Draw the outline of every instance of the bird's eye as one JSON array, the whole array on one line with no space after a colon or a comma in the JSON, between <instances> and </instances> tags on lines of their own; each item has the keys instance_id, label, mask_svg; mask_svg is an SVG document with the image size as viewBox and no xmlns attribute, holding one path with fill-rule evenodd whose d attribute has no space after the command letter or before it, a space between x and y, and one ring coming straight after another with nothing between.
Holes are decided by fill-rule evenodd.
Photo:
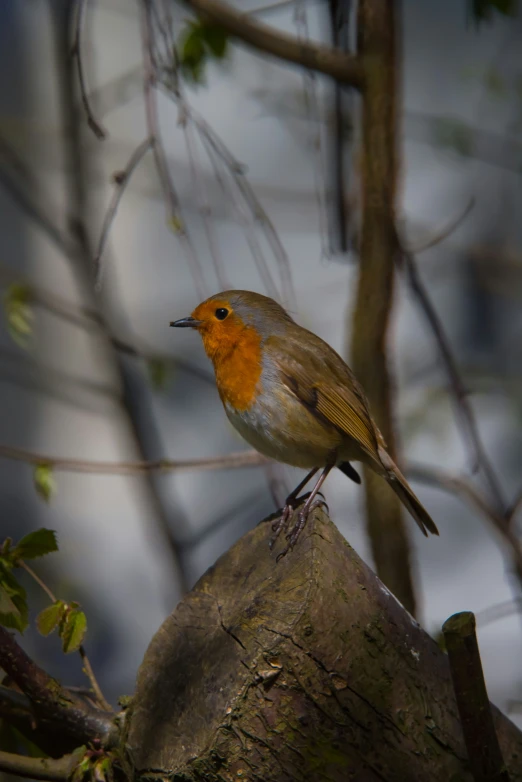
<instances>
[{"instance_id":1,"label":"bird's eye","mask_svg":"<svg viewBox=\"0 0 522 782\"><path fill-rule=\"evenodd\" d=\"M219 308L215 310L215 315L218 320L223 320L228 316L229 312L226 308Z\"/></svg>"}]
</instances>

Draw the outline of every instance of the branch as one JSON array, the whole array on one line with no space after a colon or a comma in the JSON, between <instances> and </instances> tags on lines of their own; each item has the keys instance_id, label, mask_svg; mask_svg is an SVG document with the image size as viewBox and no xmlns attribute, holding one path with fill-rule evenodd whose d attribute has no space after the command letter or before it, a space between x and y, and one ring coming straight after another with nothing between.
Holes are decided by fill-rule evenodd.
<instances>
[{"instance_id":1,"label":"branch","mask_svg":"<svg viewBox=\"0 0 522 782\"><path fill-rule=\"evenodd\" d=\"M398 246L401 251L400 255L403 259L411 288L415 294L437 343L446 370L457 409L474 455L474 463L481 468L488 485L499 511L505 514L506 506L499 482L482 443L472 408L470 402L442 324L420 278L415 260L411 252L407 251L401 243L396 233Z\"/></svg>"},{"instance_id":2,"label":"branch","mask_svg":"<svg viewBox=\"0 0 522 782\"><path fill-rule=\"evenodd\" d=\"M442 628L448 654L452 679L470 766L475 782L509 782L509 775L503 760L487 694L475 630L475 618L472 612L461 612L450 617L444 624Z\"/></svg>"},{"instance_id":3,"label":"branch","mask_svg":"<svg viewBox=\"0 0 522 782\"><path fill-rule=\"evenodd\" d=\"M28 463L35 466L44 464L57 471L97 474L130 475L145 474L155 472L161 473L174 471L227 469L265 465L271 461L256 451L242 451L223 456L180 461L164 459L149 461L121 462L109 462L71 459L60 457L54 457L9 446L0 445L0 458Z\"/></svg>"},{"instance_id":4,"label":"branch","mask_svg":"<svg viewBox=\"0 0 522 782\"><path fill-rule=\"evenodd\" d=\"M445 240L462 224L474 207L475 203L475 199L471 198L464 210L447 225L441 230L436 233L432 237L416 247L408 248L408 252L414 254L418 254L432 248Z\"/></svg>"},{"instance_id":5,"label":"branch","mask_svg":"<svg viewBox=\"0 0 522 782\"><path fill-rule=\"evenodd\" d=\"M87 122L89 126L98 139L102 140L106 138L107 134L99 122L95 118L87 93L86 82L84 72L81 44L81 35L86 7L88 0L76 0L77 6L76 10L75 33L74 41L71 53L76 60L79 85L82 103L87 116Z\"/></svg>"},{"instance_id":6,"label":"branch","mask_svg":"<svg viewBox=\"0 0 522 782\"><path fill-rule=\"evenodd\" d=\"M510 547L518 579L522 585L522 545L510 523L511 519L496 511L481 493L475 489L471 482L463 478L453 476L440 470L424 467L420 465L410 465L408 473L412 480L416 480L423 483L446 491L450 493L464 496L479 512L485 519L493 525Z\"/></svg>"},{"instance_id":7,"label":"branch","mask_svg":"<svg viewBox=\"0 0 522 782\"><path fill-rule=\"evenodd\" d=\"M62 757L58 759L49 758L31 757L0 751L0 770L12 774L30 779L58 781L56 782L67 782L70 778L82 755L82 751L80 751Z\"/></svg>"},{"instance_id":8,"label":"branch","mask_svg":"<svg viewBox=\"0 0 522 782\"><path fill-rule=\"evenodd\" d=\"M113 715L100 710L91 709L87 704L62 687L59 682L34 663L6 629L0 626L0 666L32 703L36 716L46 723L60 729L79 743L86 743L98 738L104 746L112 745L116 739L116 730L113 720Z\"/></svg>"},{"instance_id":9,"label":"branch","mask_svg":"<svg viewBox=\"0 0 522 782\"><path fill-rule=\"evenodd\" d=\"M98 245L94 259L95 288L98 292L101 288L103 269L101 265L101 260L105 247L119 204L132 175L135 170L151 146L151 141L148 137L135 149L123 170L116 173L113 178L115 185L115 189L108 208L106 212Z\"/></svg>"},{"instance_id":10,"label":"branch","mask_svg":"<svg viewBox=\"0 0 522 782\"><path fill-rule=\"evenodd\" d=\"M112 711L112 707L106 700L99 685L86 652L84 646L80 645L78 651L82 660L83 666L83 670L90 682L98 705L104 710L108 712ZM51 603L56 603L57 599L51 590L32 568L23 560L18 563L31 577L40 587L48 597Z\"/></svg>"},{"instance_id":11,"label":"branch","mask_svg":"<svg viewBox=\"0 0 522 782\"><path fill-rule=\"evenodd\" d=\"M391 457L398 462L397 439L393 421L395 404L394 387L388 356L390 317L393 301L397 249L394 239L395 204L399 158L398 152L397 111L400 56L396 53L398 26L398 4L390 0L359 0L357 21L358 52L365 69L365 91L362 102L361 204L360 257L357 290L351 334L351 361L354 372L367 394L372 412L385 440ZM378 576L411 613L415 614L415 595L411 570L409 544L402 508L399 501L368 467L364 467L366 506L366 523Z\"/></svg>"},{"instance_id":12,"label":"branch","mask_svg":"<svg viewBox=\"0 0 522 782\"><path fill-rule=\"evenodd\" d=\"M302 41L255 20L248 15L237 11L229 5L215 0L184 0L194 12L221 27L229 34L265 53L314 71L330 76L337 81L359 89L363 89L363 71L358 58L321 44L314 44Z\"/></svg>"},{"instance_id":13,"label":"branch","mask_svg":"<svg viewBox=\"0 0 522 782\"><path fill-rule=\"evenodd\" d=\"M160 134L158 116L156 94L156 82L157 78L153 53L153 28L151 16L151 0L140 0L142 49L144 73L144 97L147 129L153 152L156 167L164 193L167 204L169 225L176 234L184 248L188 262L189 270L192 275L195 289L201 300L206 299L206 289L203 271L186 226L182 220L180 201L170 173L167 158Z\"/></svg>"}]
</instances>

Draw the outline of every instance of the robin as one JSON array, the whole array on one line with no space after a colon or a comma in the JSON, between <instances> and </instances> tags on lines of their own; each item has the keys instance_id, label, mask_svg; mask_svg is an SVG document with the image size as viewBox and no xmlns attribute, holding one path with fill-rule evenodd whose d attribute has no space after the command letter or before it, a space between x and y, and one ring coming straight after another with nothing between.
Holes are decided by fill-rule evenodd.
<instances>
[{"instance_id":1,"label":"robin","mask_svg":"<svg viewBox=\"0 0 522 782\"><path fill-rule=\"evenodd\" d=\"M265 456L310 471L287 499L280 518L273 526L274 534L271 545L288 522L295 509L306 499L300 510L295 524L287 536L288 544L280 556L284 556L295 544L329 472L336 466L358 484L361 478L349 462L361 461L385 479L415 520L423 533L439 534L435 524L388 453L383 437L371 415L365 393L350 369L337 353L319 337L298 325L280 305L268 297L250 291L232 290L214 295L199 305L190 316L170 323L171 326L192 328L200 333L206 353L213 363L218 391L228 419L248 443ZM299 499L299 493L321 467L323 471L311 492Z\"/></svg>"}]
</instances>

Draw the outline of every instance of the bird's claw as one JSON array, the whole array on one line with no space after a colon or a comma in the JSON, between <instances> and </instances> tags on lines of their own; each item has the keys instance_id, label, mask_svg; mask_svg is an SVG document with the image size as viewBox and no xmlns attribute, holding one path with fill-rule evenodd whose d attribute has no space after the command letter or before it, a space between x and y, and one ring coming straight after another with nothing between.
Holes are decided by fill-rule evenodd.
<instances>
[{"instance_id":1,"label":"bird's claw","mask_svg":"<svg viewBox=\"0 0 522 782\"><path fill-rule=\"evenodd\" d=\"M301 509L298 515L297 521L293 528L286 536L287 544L283 551L279 553L275 562L279 562L289 551L293 549L302 531L306 525L310 513L320 506L324 506L328 512L328 507L324 497L322 494L318 493L314 500L308 508L306 506ZM280 533L282 526L278 529L277 536ZM271 548L273 544L271 540ZM273 540L275 543L275 536Z\"/></svg>"}]
</instances>

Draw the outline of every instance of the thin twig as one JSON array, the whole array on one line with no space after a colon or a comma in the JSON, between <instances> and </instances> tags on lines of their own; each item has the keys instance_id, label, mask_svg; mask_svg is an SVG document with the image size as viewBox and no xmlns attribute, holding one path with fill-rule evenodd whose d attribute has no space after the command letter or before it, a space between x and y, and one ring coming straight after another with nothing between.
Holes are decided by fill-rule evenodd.
<instances>
[{"instance_id":1,"label":"thin twig","mask_svg":"<svg viewBox=\"0 0 522 782\"><path fill-rule=\"evenodd\" d=\"M210 125L190 107L189 115L199 132L207 141L217 155L226 165L237 187L253 216L255 221L259 223L271 248L278 265L281 278L282 293L286 304L291 309L294 305L295 299L290 264L288 256L272 222L259 201L253 189L244 174L244 166L236 160Z\"/></svg>"},{"instance_id":2,"label":"thin twig","mask_svg":"<svg viewBox=\"0 0 522 782\"><path fill-rule=\"evenodd\" d=\"M22 560L18 563L31 577L40 587L46 594L49 598L52 603L56 603L57 599L53 593L50 589L36 573L33 569Z\"/></svg>"},{"instance_id":3,"label":"thin twig","mask_svg":"<svg viewBox=\"0 0 522 782\"><path fill-rule=\"evenodd\" d=\"M162 143L159 127L155 86L157 81L157 76L152 52L153 40L153 34L151 14L151 0L141 0L141 25L144 78L144 98L147 128L152 147L157 171L162 185L168 208L170 228L175 232L184 248L188 261L189 270L192 275L197 295L202 299L206 298L206 289L203 271L189 235L187 227L182 219L180 202L171 177L165 150Z\"/></svg>"},{"instance_id":4,"label":"thin twig","mask_svg":"<svg viewBox=\"0 0 522 782\"><path fill-rule=\"evenodd\" d=\"M465 220L475 205L475 199L471 198L465 209L451 222L442 229L434 234L431 238L416 247L408 247L408 252L416 255L434 247L447 239Z\"/></svg>"},{"instance_id":5,"label":"thin twig","mask_svg":"<svg viewBox=\"0 0 522 782\"><path fill-rule=\"evenodd\" d=\"M255 451L248 451L236 452L225 456L179 461L165 459L152 461L118 462L109 462L71 459L51 456L9 446L0 445L0 458L36 465L44 464L57 471L93 474L122 475L135 475L156 472L164 473L176 471L228 469L266 465L270 460Z\"/></svg>"},{"instance_id":6,"label":"thin twig","mask_svg":"<svg viewBox=\"0 0 522 782\"><path fill-rule=\"evenodd\" d=\"M233 286L227 281L222 258L218 244L215 240L210 223L210 218L211 209L207 196L205 187L201 185L200 176L200 172L196 160L196 149L193 136L193 128L191 123L187 122L186 118L182 120L182 124L190 170L193 182L195 199L196 203L199 201L200 207L200 213L203 221L204 229L219 286L221 290L227 290Z\"/></svg>"},{"instance_id":7,"label":"thin twig","mask_svg":"<svg viewBox=\"0 0 522 782\"><path fill-rule=\"evenodd\" d=\"M83 645L80 645L78 650L82 660L84 672L89 680L99 706L106 711L110 712L112 708L105 698L97 680ZM37 583L50 599L51 603L57 603L57 598L51 590L36 573L35 571L22 560L19 564L31 577Z\"/></svg>"},{"instance_id":8,"label":"thin twig","mask_svg":"<svg viewBox=\"0 0 522 782\"><path fill-rule=\"evenodd\" d=\"M474 464L481 469L488 484L489 490L498 508L504 514L506 510L506 505L499 482L482 443L473 411L465 388L443 327L425 287L422 283L414 257L410 251L404 249L397 234L397 240L408 277L409 283L419 303L437 343L449 380L457 411L460 417L474 456Z\"/></svg>"},{"instance_id":9,"label":"thin twig","mask_svg":"<svg viewBox=\"0 0 522 782\"><path fill-rule=\"evenodd\" d=\"M87 4L88 0L76 0L75 36L71 53L75 59L77 64L77 71L82 103L87 117L87 123L98 139L103 140L108 136L106 131L95 117L89 100L84 71L81 43L81 36Z\"/></svg>"},{"instance_id":10,"label":"thin twig","mask_svg":"<svg viewBox=\"0 0 522 782\"><path fill-rule=\"evenodd\" d=\"M509 782L509 775L504 763L494 723L485 683L475 629L476 625L475 618L472 612L463 612L453 615L445 622L442 629L449 659L451 675L470 766L475 782Z\"/></svg>"},{"instance_id":11,"label":"thin twig","mask_svg":"<svg viewBox=\"0 0 522 782\"><path fill-rule=\"evenodd\" d=\"M79 750L74 753L64 756L58 759L53 758L29 757L7 752L0 751L0 770L5 773L12 774L30 779L45 780L51 782L67 782L71 777L82 756L83 750Z\"/></svg>"},{"instance_id":12,"label":"thin twig","mask_svg":"<svg viewBox=\"0 0 522 782\"><path fill-rule=\"evenodd\" d=\"M409 478L420 482L466 498L485 519L493 525L510 547L518 579L522 584L522 544L504 515L491 506L485 497L466 478L458 477L437 469L415 464L408 467Z\"/></svg>"},{"instance_id":13,"label":"thin twig","mask_svg":"<svg viewBox=\"0 0 522 782\"><path fill-rule=\"evenodd\" d=\"M103 273L103 268L101 261L108 237L122 197L133 173L147 152L151 147L151 139L147 138L138 145L129 159L124 169L114 174L113 179L115 185L115 189L105 215L94 261L95 290L99 291L101 288Z\"/></svg>"}]
</instances>

